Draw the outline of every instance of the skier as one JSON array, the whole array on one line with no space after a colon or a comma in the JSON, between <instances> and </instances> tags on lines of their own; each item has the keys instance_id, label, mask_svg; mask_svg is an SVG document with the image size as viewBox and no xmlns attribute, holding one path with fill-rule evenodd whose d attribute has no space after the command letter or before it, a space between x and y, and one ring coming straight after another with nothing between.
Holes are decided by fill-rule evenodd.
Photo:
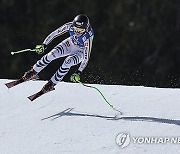
<instances>
[{"instance_id":1,"label":"skier","mask_svg":"<svg viewBox=\"0 0 180 154\"><path fill-rule=\"evenodd\" d=\"M81 73L85 68L89 60L91 51L94 34L93 30L90 25L89 20L89 19L86 15L82 14L80 14L75 17L73 21L65 24L54 31L49 35L48 35L44 41L41 45L36 45L35 50L38 54L42 54L47 47L50 42L55 38L67 32L69 32L70 37L64 40L55 47L48 53L41 58L29 71L25 72L25 73L22 78L24 81L29 80L36 78L37 74L41 71L52 61L58 58L62 57L67 56L62 65L51 78L43 87L42 90L45 92L43 93L53 90L55 85L60 81L61 81L66 74L67 74L71 67L72 66L80 64L80 65L77 71L71 75L70 80L70 81L75 82L81 81L80 80L80 75Z\"/></svg>"}]
</instances>

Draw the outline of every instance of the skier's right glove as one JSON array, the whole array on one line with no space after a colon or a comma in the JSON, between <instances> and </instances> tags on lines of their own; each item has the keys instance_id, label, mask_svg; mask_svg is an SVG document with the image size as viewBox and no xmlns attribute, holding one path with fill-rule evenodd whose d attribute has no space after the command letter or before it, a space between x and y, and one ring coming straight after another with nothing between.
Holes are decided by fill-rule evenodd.
<instances>
[{"instance_id":1,"label":"skier's right glove","mask_svg":"<svg viewBox=\"0 0 180 154\"><path fill-rule=\"evenodd\" d=\"M46 45L44 44L40 44L42 45L36 45L35 50L36 53L41 54L43 53L46 48Z\"/></svg>"}]
</instances>

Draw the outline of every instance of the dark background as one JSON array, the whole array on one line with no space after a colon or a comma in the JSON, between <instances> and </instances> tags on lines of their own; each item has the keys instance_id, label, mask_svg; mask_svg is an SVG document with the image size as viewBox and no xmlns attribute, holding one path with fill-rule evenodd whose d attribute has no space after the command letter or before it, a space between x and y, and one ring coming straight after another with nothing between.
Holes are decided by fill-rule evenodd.
<instances>
[{"instance_id":1,"label":"dark background","mask_svg":"<svg viewBox=\"0 0 180 154\"><path fill-rule=\"evenodd\" d=\"M34 48L36 44L41 44L48 34L65 23L71 21L78 13L83 13L89 16L91 24L94 30L95 34L91 56L89 63L82 75L82 81L88 83L111 84L136 85L163 87L180 87L180 26L180 0L150 0L146 1L142 0L58 0L27 0L23 1L13 0L0 0L0 63L1 69L0 74L0 78L4 78L13 79L21 77L42 55L38 55L32 52L24 53L11 56L9 52L30 48ZM51 62L52 63L39 74L41 79L48 80L62 64L63 58ZM59 37L51 43L46 53L50 51L57 43L69 36L66 34ZM73 67L63 81L68 81L69 76L77 67Z\"/></svg>"}]
</instances>

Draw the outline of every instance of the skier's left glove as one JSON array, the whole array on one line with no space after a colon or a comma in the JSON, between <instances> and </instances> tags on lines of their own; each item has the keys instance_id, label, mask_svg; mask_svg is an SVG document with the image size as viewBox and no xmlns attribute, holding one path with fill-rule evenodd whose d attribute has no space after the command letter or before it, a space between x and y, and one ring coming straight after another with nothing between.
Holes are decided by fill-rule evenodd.
<instances>
[{"instance_id":1,"label":"skier's left glove","mask_svg":"<svg viewBox=\"0 0 180 154\"><path fill-rule=\"evenodd\" d=\"M36 53L41 54L43 53L46 48L47 45L43 44L39 45L36 45L35 50Z\"/></svg>"},{"instance_id":2,"label":"skier's left glove","mask_svg":"<svg viewBox=\"0 0 180 154\"><path fill-rule=\"evenodd\" d=\"M79 71L77 71L71 75L70 80L72 82L79 82L80 80L80 76L81 72Z\"/></svg>"}]
</instances>

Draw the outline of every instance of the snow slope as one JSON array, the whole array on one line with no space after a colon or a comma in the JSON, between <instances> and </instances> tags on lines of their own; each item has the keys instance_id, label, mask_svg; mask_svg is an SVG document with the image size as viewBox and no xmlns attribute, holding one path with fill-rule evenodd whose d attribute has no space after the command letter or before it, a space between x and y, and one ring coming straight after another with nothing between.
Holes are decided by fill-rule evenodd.
<instances>
[{"instance_id":1,"label":"snow slope","mask_svg":"<svg viewBox=\"0 0 180 154\"><path fill-rule=\"evenodd\" d=\"M26 97L41 89L46 82L44 81L30 81L9 89L3 84L10 81L3 78L0 82L0 154L47 154L76 153L108 154L110 153L114 154L118 153L129 154L139 154L143 153L152 154L176 154L180 153L180 144L136 144L130 143L130 145L123 149L116 144L116 137L119 133L124 132L130 133L130 136L144 136L167 137L180 136L180 90L176 89L167 89L140 87L134 87L115 85L94 85L102 91L106 97L115 107L123 112L123 116L116 118L115 117L118 113L110 108L104 101L97 91L93 89L85 87L79 84L61 82L56 86L56 90L46 94L33 102L30 102Z\"/></svg>"}]
</instances>

